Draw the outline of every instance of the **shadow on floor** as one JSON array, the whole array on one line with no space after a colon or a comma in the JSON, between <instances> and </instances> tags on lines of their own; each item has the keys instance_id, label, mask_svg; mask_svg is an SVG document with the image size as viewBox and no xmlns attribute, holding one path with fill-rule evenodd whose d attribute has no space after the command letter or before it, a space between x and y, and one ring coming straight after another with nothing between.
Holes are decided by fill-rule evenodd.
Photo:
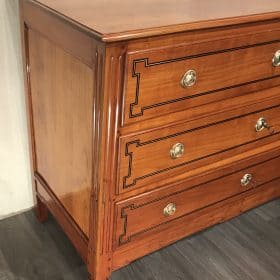
<instances>
[{"instance_id":1,"label":"shadow on floor","mask_svg":"<svg viewBox=\"0 0 280 280\"><path fill-rule=\"evenodd\" d=\"M276 200L244 214L226 223L218 225L200 233L185 239L143 258L120 270L113 273L111 280L238 280L280 280L280 200ZM44 225L38 223L32 210L23 214L0 221L0 280L87 280L87 274L86 267L67 238L52 217Z\"/></svg>"}]
</instances>

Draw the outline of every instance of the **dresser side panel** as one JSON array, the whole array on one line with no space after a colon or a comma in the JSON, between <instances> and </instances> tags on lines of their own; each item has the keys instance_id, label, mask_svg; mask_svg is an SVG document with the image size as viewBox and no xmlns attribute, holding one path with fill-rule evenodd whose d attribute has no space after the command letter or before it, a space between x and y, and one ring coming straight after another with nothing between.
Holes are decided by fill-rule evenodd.
<instances>
[{"instance_id":1,"label":"dresser side panel","mask_svg":"<svg viewBox=\"0 0 280 280\"><path fill-rule=\"evenodd\" d=\"M89 216L90 194L92 183L92 132L93 72L91 68L44 36L30 28L28 34L31 98L33 120L36 164L35 171L48 185L67 211L85 234L88 235L89 229Z\"/></svg>"}]
</instances>

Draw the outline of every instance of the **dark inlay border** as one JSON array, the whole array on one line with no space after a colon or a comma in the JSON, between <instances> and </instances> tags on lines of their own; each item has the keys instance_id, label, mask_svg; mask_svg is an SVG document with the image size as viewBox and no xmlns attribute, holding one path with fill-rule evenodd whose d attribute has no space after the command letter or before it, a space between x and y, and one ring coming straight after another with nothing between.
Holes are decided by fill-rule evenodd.
<instances>
[{"instance_id":1,"label":"dark inlay border","mask_svg":"<svg viewBox=\"0 0 280 280\"><path fill-rule=\"evenodd\" d=\"M215 204L220 202L221 200L217 201L206 206L187 213L175 218L148 228L128 236L127 235L128 216L127 211L132 211L145 206L155 203L159 201L175 195L189 191L201 185L205 185L212 182L216 181L247 169L255 167L278 158L279 156L274 157L261 162L256 163L246 167L224 175L198 185L195 185L190 188L186 190L182 190L177 192L171 193L168 195L163 196L144 203L138 204L132 204L125 206L121 208L121 217L124 221L124 226L123 233L119 237L119 246L123 245L130 242L132 238L133 238L144 233L157 228L163 225L179 219L183 217L191 214L196 211L201 210ZM272 182L280 178L279 176L271 180L265 182L253 187L259 187L270 182ZM228 199L236 195L226 198ZM244 190L243 194L245 192L248 190Z\"/></svg>"},{"instance_id":2,"label":"dark inlay border","mask_svg":"<svg viewBox=\"0 0 280 280\"><path fill-rule=\"evenodd\" d=\"M126 143L125 148L125 156L129 158L128 170L127 175L123 177L123 189L131 188L136 185L138 181L167 171L193 163L197 161L211 157L219 154L225 152L241 147L245 145L250 144L269 137L280 134L280 131L272 133L266 136L247 142L217 152L198 158L176 165L150 173L144 175L133 179L133 182L128 184L127 180L131 178L132 174L133 152L129 152L129 148L132 144L136 146L136 148L151 144L160 141L175 137L189 133L206 128L221 124L230 121L248 116L280 107L280 105L276 105L268 108L264 110L260 110L245 114L241 116L233 117L228 119L213 123L202 126L177 133L158 138L141 143L141 140L139 139Z\"/></svg>"},{"instance_id":3,"label":"dark inlay border","mask_svg":"<svg viewBox=\"0 0 280 280\"><path fill-rule=\"evenodd\" d=\"M136 90L135 95L134 102L129 105L130 109L129 110L129 118L133 118L140 117L144 115L144 111L154 108L178 102L189 99L200 97L206 95L213 94L218 92L232 89L268 80L274 79L280 77L280 74L272 77L266 77L262 79L250 81L248 82L239 84L210 91L205 92L170 100L163 102L153 104L146 106L140 108L140 113L133 113L134 107L139 105L140 90L141 72L136 72L136 68L138 63L144 63L144 67L151 67L159 65L197 58L207 56L230 52L245 49L261 46L267 45L280 42L280 40L274 40L267 42L261 43L244 46L218 51L216 51L194 55L188 56L172 59L155 62L149 63L149 58L145 58L134 60L133 63L132 77L137 79L136 86Z\"/></svg>"}]
</instances>

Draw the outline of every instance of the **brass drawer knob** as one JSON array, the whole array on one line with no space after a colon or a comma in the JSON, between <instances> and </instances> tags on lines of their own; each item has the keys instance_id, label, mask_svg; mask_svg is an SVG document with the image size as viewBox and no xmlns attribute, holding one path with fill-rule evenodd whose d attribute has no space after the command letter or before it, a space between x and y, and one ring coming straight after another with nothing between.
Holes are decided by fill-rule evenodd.
<instances>
[{"instance_id":1,"label":"brass drawer knob","mask_svg":"<svg viewBox=\"0 0 280 280\"><path fill-rule=\"evenodd\" d=\"M253 178L252 174L245 174L241 180L241 186L245 187L245 186L249 185Z\"/></svg>"},{"instance_id":2,"label":"brass drawer knob","mask_svg":"<svg viewBox=\"0 0 280 280\"><path fill-rule=\"evenodd\" d=\"M196 82L197 78L197 74L195 70L188 70L184 75L181 81L181 85L184 89L185 88L193 86Z\"/></svg>"},{"instance_id":3,"label":"brass drawer knob","mask_svg":"<svg viewBox=\"0 0 280 280\"><path fill-rule=\"evenodd\" d=\"M175 214L176 210L176 204L172 203L168 204L164 209L163 212L165 216L173 216Z\"/></svg>"},{"instance_id":4,"label":"brass drawer knob","mask_svg":"<svg viewBox=\"0 0 280 280\"><path fill-rule=\"evenodd\" d=\"M280 66L280 50L278 50L275 54L272 60L272 62L273 66L277 67Z\"/></svg>"},{"instance_id":5,"label":"brass drawer knob","mask_svg":"<svg viewBox=\"0 0 280 280\"><path fill-rule=\"evenodd\" d=\"M176 144L171 148L170 153L171 158L174 159L178 158L183 156L185 148L183 144L182 143L178 143Z\"/></svg>"},{"instance_id":6,"label":"brass drawer knob","mask_svg":"<svg viewBox=\"0 0 280 280\"><path fill-rule=\"evenodd\" d=\"M268 124L265 118L261 117L262 118L259 118L255 126L256 131L258 132L263 130L264 128L268 128Z\"/></svg>"}]
</instances>

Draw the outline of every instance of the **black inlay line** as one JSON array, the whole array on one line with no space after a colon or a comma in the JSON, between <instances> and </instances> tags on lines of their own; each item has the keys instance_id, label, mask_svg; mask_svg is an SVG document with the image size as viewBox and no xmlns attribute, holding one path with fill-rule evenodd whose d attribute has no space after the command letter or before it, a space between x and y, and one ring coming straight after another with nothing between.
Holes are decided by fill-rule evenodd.
<instances>
[{"instance_id":1,"label":"black inlay line","mask_svg":"<svg viewBox=\"0 0 280 280\"><path fill-rule=\"evenodd\" d=\"M247 170L274 160L280 157L278 155L260 162L255 163L244 168L238 169L234 171L230 172L218 177L217 179L217 177L206 182L201 183L193 186L185 190L183 190L171 193L171 194L159 197L157 197L156 199L140 204L136 205L136 207L134 204L133 210L140 208L159 201L167 198L173 196L183 193L187 192L200 186L206 185L215 181L231 176L242 171Z\"/></svg>"},{"instance_id":2,"label":"black inlay line","mask_svg":"<svg viewBox=\"0 0 280 280\"><path fill-rule=\"evenodd\" d=\"M144 179L148 177L156 175L182 166L193 163L200 160L225 152L229 151L233 149L238 148L245 145L250 144L263 139L267 138L271 136L280 134L280 131L257 139L231 147L221 151L217 152L192 160L193 161L184 162L178 165L173 166L153 172L133 179L133 183L127 184L127 180L132 176L133 152L129 152L129 145L136 145L137 148L143 146L153 143L182 135L206 128L225 123L226 122L256 114L262 112L263 112L280 107L280 105L276 105L271 107L264 110L258 110L241 116L233 117L228 119L202 126L192 129L169 135L151 140L141 143L139 139L126 143L125 150L125 157L129 157L128 170L127 175L123 177L123 189L129 188L136 185L137 181Z\"/></svg>"},{"instance_id":3,"label":"black inlay line","mask_svg":"<svg viewBox=\"0 0 280 280\"><path fill-rule=\"evenodd\" d=\"M268 77L239 84L218 89L188 96L184 96L180 98L170 100L153 104L146 106L140 108L140 113L133 113L133 108L139 104L140 88L141 73L136 72L136 67L138 63L144 63L144 67L151 67L159 65L164 64L197 58L207 56L234 51L255 47L260 46L267 45L280 42L279 40L272 41L244 46L223 50L188 56L172 59L155 62L149 63L149 58L138 59L133 61L133 66L132 77L137 79L136 86L136 90L134 102L130 104L129 118L133 118L143 116L145 110L151 109L157 107L178 102L185 100L199 97L235 88L248 85L255 83L277 78L279 79L280 75L276 75L272 77Z\"/></svg>"},{"instance_id":4,"label":"black inlay line","mask_svg":"<svg viewBox=\"0 0 280 280\"><path fill-rule=\"evenodd\" d=\"M209 124L191 129L187 130L177 133L169 135L151 140L144 142L139 144L139 146L143 146L149 144L160 141L175 137L188 133L194 132L194 131L206 128L224 123L225 122L232 121L236 119L243 118L244 118L251 115L256 114L274 109L280 107L280 105L276 105L268 108L259 110L241 115L242 116L237 116L223 120Z\"/></svg>"},{"instance_id":5,"label":"black inlay line","mask_svg":"<svg viewBox=\"0 0 280 280\"><path fill-rule=\"evenodd\" d=\"M180 61L185 60L202 57L206 56L217 55L215 54L225 53L229 52L234 51L251 48L261 46L263 46L280 42L280 40L273 40L271 41L254 44L243 46L233 48L222 50L215 51L193 55L186 56L177 58L171 59L155 62L149 63L146 65L145 66L147 67L170 63ZM142 60L141 58L140 61Z\"/></svg>"},{"instance_id":6,"label":"black inlay line","mask_svg":"<svg viewBox=\"0 0 280 280\"><path fill-rule=\"evenodd\" d=\"M262 79L251 81L236 85L218 89L206 92L196 94L189 96L183 97L176 99L176 102L185 100L199 97L210 94L216 93L222 91L229 90L234 88L248 85L253 84L258 82L262 82L264 81L273 79L278 78L280 77L280 75L276 75L272 77L267 77ZM142 107L143 110L151 109L160 106L167 105L175 102L173 101L175 100L169 100L167 101L158 103L147 106Z\"/></svg>"},{"instance_id":7,"label":"black inlay line","mask_svg":"<svg viewBox=\"0 0 280 280\"><path fill-rule=\"evenodd\" d=\"M173 166L163 169L144 175L133 179L133 182L127 185L126 184L127 178L128 180L131 176L131 171L130 173L130 177L126 176L124 178L124 183L123 188L129 188L136 185L137 181L145 179L152 176L157 175L170 170L185 166L186 165L194 163L194 162L202 160L219 154L230 151L234 149L239 148L246 145L251 144L260 140L262 140L272 136L272 135L268 135L261 138L243 143L239 145L234 146L211 154L209 154L203 157L197 158L193 160L186 162L184 162L178 165ZM273 135L279 135L280 133L280 132L276 132L278 133L274 133Z\"/></svg>"},{"instance_id":8,"label":"black inlay line","mask_svg":"<svg viewBox=\"0 0 280 280\"><path fill-rule=\"evenodd\" d=\"M155 229L163 225L168 224L171 222L176 221L197 211L205 209L214 205L222 201L222 200L218 201L217 201L206 206L192 211L175 218L176 219L169 220L165 222L161 223L151 227L135 233L127 237L126 240L120 240L123 242L118 244L121 246L131 241L132 239L133 238L137 236ZM259 188L266 184L267 184L271 183L280 179L280 177L277 177L273 179L258 185L257 188ZM235 197L237 195L232 195L234 196L227 197L227 199L230 199ZM248 192L246 190L240 193L239 194L239 195ZM126 234L127 232L127 227L126 229ZM127 216L126 214L126 218L127 220ZM126 235L121 235L123 236L127 235L125 234Z\"/></svg>"}]
</instances>

